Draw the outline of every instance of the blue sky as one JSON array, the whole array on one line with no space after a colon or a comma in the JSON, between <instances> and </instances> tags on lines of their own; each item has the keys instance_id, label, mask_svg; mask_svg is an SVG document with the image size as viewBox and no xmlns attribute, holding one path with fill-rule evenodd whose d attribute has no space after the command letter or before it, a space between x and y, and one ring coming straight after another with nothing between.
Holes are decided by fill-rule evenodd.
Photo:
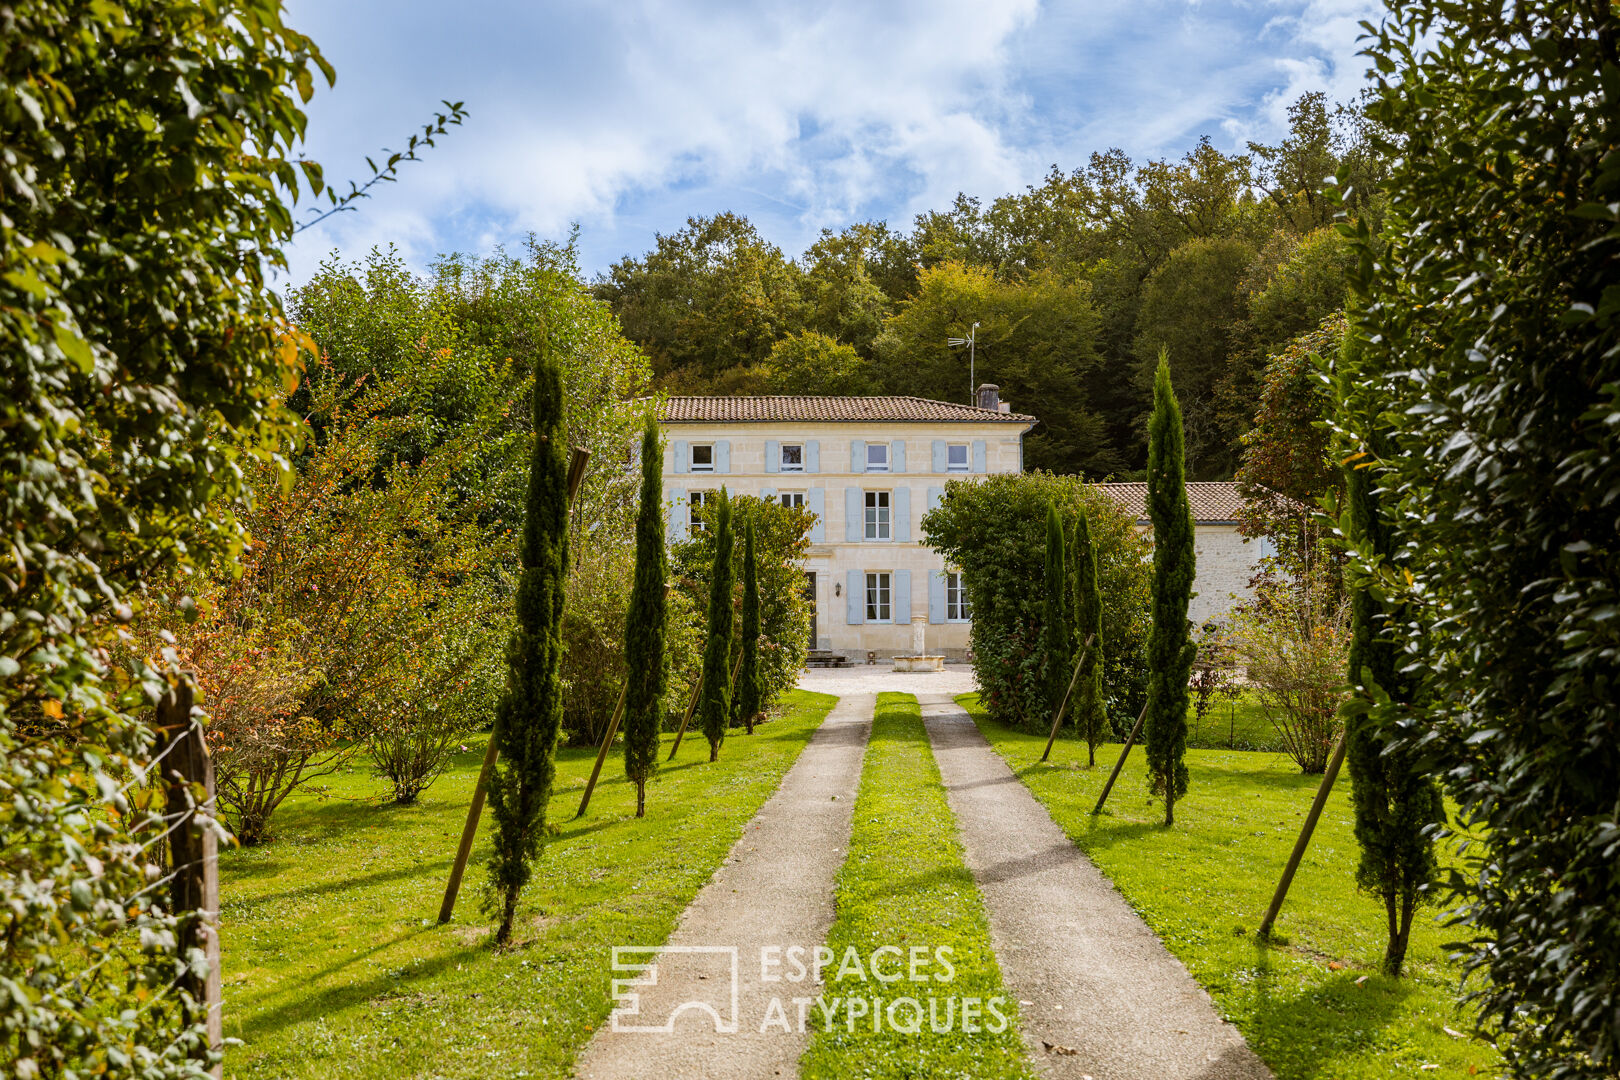
<instances>
[{"instance_id":1,"label":"blue sky","mask_svg":"<svg viewBox=\"0 0 1620 1080\"><path fill-rule=\"evenodd\" d=\"M919 210L945 206L959 190L988 199L1038 181L1053 163L1072 169L1096 150L1118 145L1137 159L1180 155L1204 134L1228 150L1279 135L1288 103L1311 88L1348 100L1364 82L1356 22L1380 11L1372 0L932 0L928 2L680 3L634 0L523 3L516 0L288 0L289 23L313 37L339 72L336 85L311 102L308 150L334 179L364 175L364 156L399 143L445 99L465 101L471 118L373 199L300 236L289 254L297 282L335 248L347 259L392 242L420 269L439 253L516 246L529 231L557 239L579 224L583 268L590 274L680 228L687 217L732 209L749 215L766 237L796 255L823 229L874 218L906 226Z\"/></svg>"}]
</instances>

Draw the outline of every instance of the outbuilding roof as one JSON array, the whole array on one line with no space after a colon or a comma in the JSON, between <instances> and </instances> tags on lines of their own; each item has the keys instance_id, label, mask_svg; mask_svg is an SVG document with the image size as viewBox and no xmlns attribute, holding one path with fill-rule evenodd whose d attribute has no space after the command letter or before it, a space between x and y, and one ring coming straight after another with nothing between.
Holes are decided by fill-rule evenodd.
<instances>
[{"instance_id":1,"label":"outbuilding roof","mask_svg":"<svg viewBox=\"0 0 1620 1080\"><path fill-rule=\"evenodd\" d=\"M897 423L920 422L1018 423L1027 425L1037 422L1034 416L910 396L681 396L666 398L659 417L666 424L742 422L870 422Z\"/></svg>"},{"instance_id":2,"label":"outbuilding roof","mask_svg":"<svg viewBox=\"0 0 1620 1080\"><path fill-rule=\"evenodd\" d=\"M1220 482L1187 482L1186 487L1194 522L1206 524L1235 524L1245 502L1233 481ZM1109 496L1128 514L1132 516L1141 524L1149 523L1147 508L1147 484L1143 482L1105 483L1092 485L1099 491Z\"/></svg>"}]
</instances>

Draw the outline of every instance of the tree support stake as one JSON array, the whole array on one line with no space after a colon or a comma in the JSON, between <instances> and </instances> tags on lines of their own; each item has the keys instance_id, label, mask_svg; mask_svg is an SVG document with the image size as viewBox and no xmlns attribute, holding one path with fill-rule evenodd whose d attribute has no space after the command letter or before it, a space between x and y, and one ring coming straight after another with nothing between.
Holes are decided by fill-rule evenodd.
<instances>
[{"instance_id":1,"label":"tree support stake","mask_svg":"<svg viewBox=\"0 0 1620 1080\"><path fill-rule=\"evenodd\" d=\"M1088 636L1082 648L1069 683L1054 718L1049 739L1040 761L1045 764L1049 757L1083 665L1091 649L1095 634Z\"/></svg>"},{"instance_id":2,"label":"tree support stake","mask_svg":"<svg viewBox=\"0 0 1620 1080\"><path fill-rule=\"evenodd\" d=\"M1142 728L1148 705L1145 703L1130 732L1106 784L1092 813L1093 817L1100 813Z\"/></svg>"},{"instance_id":3,"label":"tree support stake","mask_svg":"<svg viewBox=\"0 0 1620 1080\"><path fill-rule=\"evenodd\" d=\"M1258 932L1258 936L1263 940L1269 938L1292 881L1324 808L1345 756L1347 742L1345 734L1341 732L1317 793Z\"/></svg>"}]
</instances>

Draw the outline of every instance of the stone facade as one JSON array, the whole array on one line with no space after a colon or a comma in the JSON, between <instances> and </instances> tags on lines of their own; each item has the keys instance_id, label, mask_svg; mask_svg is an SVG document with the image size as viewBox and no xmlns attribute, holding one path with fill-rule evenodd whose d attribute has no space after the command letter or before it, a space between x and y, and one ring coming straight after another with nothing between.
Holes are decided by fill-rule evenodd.
<instances>
[{"instance_id":1,"label":"stone facade","mask_svg":"<svg viewBox=\"0 0 1620 1080\"><path fill-rule=\"evenodd\" d=\"M915 652L914 625L921 630L925 651L960 660L968 650L970 619L953 602L955 591L942 557L922 543L920 520L940 499L947 481L1023 470L1022 438L1036 420L1001 409L993 387L982 387L980 408L912 398L671 398L661 414L665 438L664 477L671 540L683 537L690 526L691 501L724 486L732 494L799 501L817 517L804 570L813 577L816 647L863 663L870 653L882 658Z\"/></svg>"}]
</instances>

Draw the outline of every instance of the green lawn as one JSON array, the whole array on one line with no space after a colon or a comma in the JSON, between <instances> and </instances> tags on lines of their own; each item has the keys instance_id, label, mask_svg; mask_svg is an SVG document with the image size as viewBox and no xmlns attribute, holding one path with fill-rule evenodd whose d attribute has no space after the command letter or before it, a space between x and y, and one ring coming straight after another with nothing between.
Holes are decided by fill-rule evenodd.
<instances>
[{"instance_id":1,"label":"green lawn","mask_svg":"<svg viewBox=\"0 0 1620 1080\"><path fill-rule=\"evenodd\" d=\"M1272 722L1261 705L1258 695L1251 688L1234 697L1217 696L1201 722L1191 706L1187 713L1189 748L1281 751L1282 742Z\"/></svg>"},{"instance_id":2,"label":"green lawn","mask_svg":"<svg viewBox=\"0 0 1620 1080\"><path fill-rule=\"evenodd\" d=\"M994 1017L986 1013L979 1032L968 1034L958 1020L949 1034L933 1034L930 1014L924 1013L919 1035L890 1030L886 1018L878 1032L870 1016L856 1021L852 1033L847 1009L828 1030L817 1030L800 1064L804 1078L888 1077L987 1080L1032 1078L1018 1033L1016 1001L1006 998L980 894L967 867L914 696L884 692L879 698L856 806L850 851L837 883L837 917L827 944L840 959L852 948L864 965L885 945L907 951L921 945L924 959L947 947L955 976L944 982L894 981L887 984L856 978L852 969L842 981L830 977L822 998L896 998L910 996L940 1018L941 1027L962 999L1004 997L999 1007L1006 1021L999 1033L988 1030ZM878 960L886 975L897 975L899 962L890 953ZM942 966L919 967L919 976L950 975ZM899 1005L894 1015L909 1027L910 1005Z\"/></svg>"},{"instance_id":3,"label":"green lawn","mask_svg":"<svg viewBox=\"0 0 1620 1080\"><path fill-rule=\"evenodd\" d=\"M1492 1076L1503 1070L1494 1049L1448 1032L1469 1028L1454 1006L1458 972L1445 962L1441 942L1449 938L1426 909L1414 928L1406 978L1394 981L1377 973L1385 936L1382 904L1356 891L1352 877L1358 850L1352 832L1348 776L1341 774L1276 927L1285 944L1261 946L1254 935L1320 779L1304 775L1282 754L1192 750L1187 756L1191 784L1170 831L1162 827L1163 806L1146 798L1144 756L1135 749L1101 817L1089 813L1119 752L1117 744L1099 748L1096 770L1079 767L1085 757L1072 740L1060 743L1049 766L1037 764L1046 739L988 721L972 694L958 700L974 714L981 730L1077 845L1097 863L1282 1080Z\"/></svg>"},{"instance_id":4,"label":"green lawn","mask_svg":"<svg viewBox=\"0 0 1620 1080\"><path fill-rule=\"evenodd\" d=\"M488 922L478 910L488 844L476 847L454 922L441 928L434 921L482 753L482 738L411 808L379 805L384 787L361 765L331 779L328 797L296 796L277 814L275 843L221 857L226 1036L244 1043L227 1051L226 1073L238 1077L422 1076L449 1077L566 1076L579 1049L611 1010L609 948L615 944L659 944L786 771L836 699L794 691L786 716L747 736L728 737L719 764L709 765L705 740L688 737L675 764L663 766L648 789L648 817L633 819L634 797L617 754L606 767L585 820L570 822L594 754L586 750L561 751L550 819L561 826L545 848L520 914L519 947L497 955L488 945Z\"/></svg>"}]
</instances>

